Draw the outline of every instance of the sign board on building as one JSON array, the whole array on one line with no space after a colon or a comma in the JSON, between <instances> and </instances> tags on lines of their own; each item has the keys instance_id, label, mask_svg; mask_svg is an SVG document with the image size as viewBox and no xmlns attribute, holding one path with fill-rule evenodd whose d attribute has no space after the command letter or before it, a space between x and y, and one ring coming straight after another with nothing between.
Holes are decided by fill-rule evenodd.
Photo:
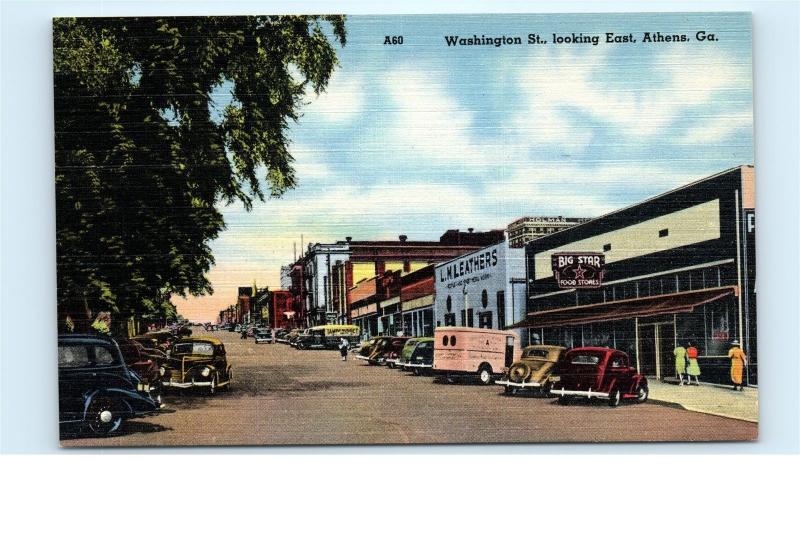
<instances>
[{"instance_id":1,"label":"sign board on building","mask_svg":"<svg viewBox=\"0 0 800 542\"><path fill-rule=\"evenodd\" d=\"M597 288L601 286L603 277L605 263L603 254L597 253L554 253L552 257L552 269L559 288Z\"/></svg>"}]
</instances>

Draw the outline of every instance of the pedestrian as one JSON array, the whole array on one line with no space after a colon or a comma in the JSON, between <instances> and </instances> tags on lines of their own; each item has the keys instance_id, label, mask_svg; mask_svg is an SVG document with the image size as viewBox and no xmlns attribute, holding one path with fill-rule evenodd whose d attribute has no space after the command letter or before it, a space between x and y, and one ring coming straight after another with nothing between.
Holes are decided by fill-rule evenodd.
<instances>
[{"instance_id":1,"label":"pedestrian","mask_svg":"<svg viewBox=\"0 0 800 542\"><path fill-rule=\"evenodd\" d=\"M679 379L679 385L683 387L684 381L684 375L686 372L687 350L681 345L678 343L673 352L675 361L675 367L676 373Z\"/></svg>"},{"instance_id":2,"label":"pedestrian","mask_svg":"<svg viewBox=\"0 0 800 542\"><path fill-rule=\"evenodd\" d=\"M728 353L728 356L731 361L731 368L730 373L734 391L738 390L743 392L743 376L744 370L747 365L747 359L744 351L742 350L738 341L732 341L730 349Z\"/></svg>"},{"instance_id":3,"label":"pedestrian","mask_svg":"<svg viewBox=\"0 0 800 542\"><path fill-rule=\"evenodd\" d=\"M691 377L695 376L695 385L699 386L699 377L701 373L697 359L698 355L698 349L689 341L687 350L688 366L686 370L687 376L687 385L691 385Z\"/></svg>"},{"instance_id":4,"label":"pedestrian","mask_svg":"<svg viewBox=\"0 0 800 542\"><path fill-rule=\"evenodd\" d=\"M349 343L345 337L342 337L338 346L341 356L341 361L346 363L347 359L347 355L349 347Z\"/></svg>"}]
</instances>

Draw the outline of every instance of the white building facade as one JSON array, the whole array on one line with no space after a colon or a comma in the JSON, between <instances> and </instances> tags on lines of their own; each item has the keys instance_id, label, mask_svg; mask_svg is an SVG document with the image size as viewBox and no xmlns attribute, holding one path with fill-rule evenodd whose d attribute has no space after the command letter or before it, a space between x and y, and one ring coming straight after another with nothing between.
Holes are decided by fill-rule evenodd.
<instances>
[{"instance_id":1,"label":"white building facade","mask_svg":"<svg viewBox=\"0 0 800 542\"><path fill-rule=\"evenodd\" d=\"M526 311L525 249L509 248L508 240L436 265L435 270L435 286L434 319L436 326L462 326L493 329L503 329L524 319Z\"/></svg>"}]
</instances>

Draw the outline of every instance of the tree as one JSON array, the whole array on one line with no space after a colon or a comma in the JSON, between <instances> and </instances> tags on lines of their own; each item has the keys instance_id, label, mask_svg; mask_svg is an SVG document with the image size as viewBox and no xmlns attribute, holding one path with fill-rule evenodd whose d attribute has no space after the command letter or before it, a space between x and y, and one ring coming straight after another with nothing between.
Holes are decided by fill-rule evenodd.
<instances>
[{"instance_id":1,"label":"tree","mask_svg":"<svg viewBox=\"0 0 800 542\"><path fill-rule=\"evenodd\" d=\"M54 19L54 65L58 300L60 316L87 317L99 310L111 310L120 320L130 316L167 310L170 294L197 295L214 292L205 274L215 262L209 244L226 227L218 205L240 201L250 211L254 201L279 196L296 185L287 135L288 122L298 120L307 94L323 92L337 63L335 42L345 46L344 16L251 16L243 17L113 18ZM262 183L256 173L263 168L267 177Z\"/></svg>"}]
</instances>

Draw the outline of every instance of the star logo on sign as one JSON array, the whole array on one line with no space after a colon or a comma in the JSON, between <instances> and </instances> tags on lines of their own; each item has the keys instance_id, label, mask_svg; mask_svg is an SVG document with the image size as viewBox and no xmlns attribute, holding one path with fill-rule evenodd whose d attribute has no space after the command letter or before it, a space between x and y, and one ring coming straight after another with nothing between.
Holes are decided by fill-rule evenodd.
<instances>
[{"instance_id":1,"label":"star logo on sign","mask_svg":"<svg viewBox=\"0 0 800 542\"><path fill-rule=\"evenodd\" d=\"M585 274L586 270L582 268L580 264L579 265L574 271L575 279L585 279Z\"/></svg>"}]
</instances>

